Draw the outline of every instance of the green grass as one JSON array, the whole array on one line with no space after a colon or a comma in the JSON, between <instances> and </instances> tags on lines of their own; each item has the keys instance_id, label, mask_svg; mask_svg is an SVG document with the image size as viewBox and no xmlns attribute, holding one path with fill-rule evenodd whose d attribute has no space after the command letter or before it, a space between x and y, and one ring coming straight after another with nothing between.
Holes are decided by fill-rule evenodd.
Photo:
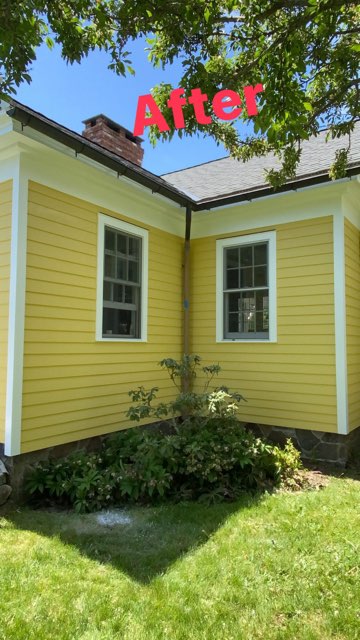
<instances>
[{"instance_id":1,"label":"green grass","mask_svg":"<svg viewBox=\"0 0 360 640\"><path fill-rule=\"evenodd\" d=\"M97 524L95 515L77 515L52 511L21 510L0 518L0 639L5 640L272 640L354 640L360 637L360 484L357 480L333 478L325 489L294 494L277 494L256 500L246 497L235 504L211 506L191 504L129 510L133 523L107 528Z\"/></svg>"}]
</instances>

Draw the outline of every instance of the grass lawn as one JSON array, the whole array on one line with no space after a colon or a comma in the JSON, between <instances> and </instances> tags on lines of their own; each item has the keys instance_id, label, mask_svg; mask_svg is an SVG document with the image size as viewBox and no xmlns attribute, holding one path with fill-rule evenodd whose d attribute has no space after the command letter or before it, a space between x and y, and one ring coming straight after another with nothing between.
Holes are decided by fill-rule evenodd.
<instances>
[{"instance_id":1,"label":"grass lawn","mask_svg":"<svg viewBox=\"0 0 360 640\"><path fill-rule=\"evenodd\" d=\"M109 527L98 524L96 515L77 515L52 511L20 510L0 517L0 640L268 640L277 639L300 640L354 640L360 637L360 481L333 477L323 490L289 494L277 494L257 499L246 497L234 504L211 506L189 504L152 508L136 508L126 511L132 522Z\"/></svg>"}]
</instances>

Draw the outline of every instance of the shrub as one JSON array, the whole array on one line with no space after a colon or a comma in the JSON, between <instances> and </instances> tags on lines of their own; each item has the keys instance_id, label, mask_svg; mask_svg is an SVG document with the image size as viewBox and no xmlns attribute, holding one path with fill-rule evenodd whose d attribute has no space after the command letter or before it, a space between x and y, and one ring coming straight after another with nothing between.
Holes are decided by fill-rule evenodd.
<instances>
[{"instance_id":1,"label":"shrub","mask_svg":"<svg viewBox=\"0 0 360 640\"><path fill-rule=\"evenodd\" d=\"M157 427L150 430L131 429L116 434L105 441L99 453L87 454L80 451L64 459L39 463L29 476L26 483L27 492L36 500L49 500L62 505L73 506L79 511L92 511L114 503L138 502L150 503L162 500L180 500L184 499L213 501L234 499L241 491L265 489L274 486L296 484L296 472L300 465L299 454L289 440L284 450L269 444L245 430L236 418L239 403L245 399L238 393L231 392L225 387L209 388L211 381L220 371L220 365L201 366L200 356L185 356L179 361L168 358L159 363L166 370L179 392L174 401L154 405L158 388L146 390L142 387L129 392L133 403L126 415L132 420L165 418L172 431L165 436ZM193 382L200 372L204 377L202 389L194 393Z\"/></svg>"},{"instance_id":2,"label":"shrub","mask_svg":"<svg viewBox=\"0 0 360 640\"><path fill-rule=\"evenodd\" d=\"M172 434L164 435L157 429L148 430L132 429L121 432L107 440L99 453L89 454L78 452L64 459L39 463L27 479L26 487L30 495L37 501L46 499L64 506L72 506L78 511L93 511L112 504L139 503L155 503L161 500L199 500L214 501L235 499L242 491L261 490L287 483L293 478L300 465L299 455L290 442L284 450L266 443L243 429L235 418L223 420L209 418L200 424L198 420L178 426Z\"/></svg>"},{"instance_id":3,"label":"shrub","mask_svg":"<svg viewBox=\"0 0 360 640\"><path fill-rule=\"evenodd\" d=\"M215 376L219 375L221 368L219 364L213 364L202 367L200 355L185 355L178 361L171 358L163 359L159 364L167 373L178 391L176 398L168 403L158 403L154 406L157 397L158 387L153 387L147 390L142 386L128 392L133 404L126 413L130 420L138 422L143 419L164 419L175 427L179 416L183 419L208 416L229 417L236 415L241 401L247 401L239 392L232 392L225 386L216 387L210 390L210 385ZM197 392L193 389L195 380L202 376L202 385Z\"/></svg>"}]
</instances>

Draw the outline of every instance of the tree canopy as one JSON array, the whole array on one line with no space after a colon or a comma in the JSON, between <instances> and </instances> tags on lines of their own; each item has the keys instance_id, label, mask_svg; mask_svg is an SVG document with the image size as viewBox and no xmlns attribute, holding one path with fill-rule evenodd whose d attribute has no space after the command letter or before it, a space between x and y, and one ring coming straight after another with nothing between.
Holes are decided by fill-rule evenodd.
<instances>
[{"instance_id":1,"label":"tree canopy","mask_svg":"<svg viewBox=\"0 0 360 640\"><path fill-rule=\"evenodd\" d=\"M282 159L281 170L268 172L268 179L275 187L294 175L301 152L301 143L323 128L329 127L329 136L336 137L347 134L343 149L338 151L331 170L332 177L342 177L345 172L353 127L359 116L360 90L359 64L360 60L360 7L358 2L349 0L133 0L129 2L118 0L0 0L0 95L13 93L23 81L31 82L31 65L36 56L36 50L44 41L51 49L56 42L60 45L63 58L70 63L79 62L94 49L105 50L109 56L109 68L119 74L134 73L131 63L131 43L139 37L147 37L149 63L165 68L176 59L181 60L182 69L177 86L184 88L186 94L198 87L211 98L221 89L229 89L241 94L245 85L263 84L264 90L258 97L259 114L252 119L254 134L244 136L236 123L251 120L245 109L233 124L214 118L211 124L202 125L197 122L191 104L184 106L187 127L178 131L178 135L204 134L212 137L235 157L243 159L273 151ZM167 102L172 86L164 82L153 89L153 95L170 125L170 131L161 132L152 126L149 135L154 143L159 138L170 139L175 132Z\"/></svg>"}]
</instances>

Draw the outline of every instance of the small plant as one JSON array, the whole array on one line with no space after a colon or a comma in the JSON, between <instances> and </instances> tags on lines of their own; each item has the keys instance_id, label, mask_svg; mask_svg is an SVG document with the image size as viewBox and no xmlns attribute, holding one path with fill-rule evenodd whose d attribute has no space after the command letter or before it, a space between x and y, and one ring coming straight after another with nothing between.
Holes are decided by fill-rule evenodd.
<instances>
[{"instance_id":1,"label":"small plant","mask_svg":"<svg viewBox=\"0 0 360 640\"><path fill-rule=\"evenodd\" d=\"M232 392L226 387L215 387L212 391L208 391L212 381L221 371L220 364L213 364L202 367L200 355L184 355L180 361L171 358L163 359L159 364L168 374L178 391L176 398L168 403L153 404L157 397L158 387L153 387L148 391L142 386L128 392L133 404L126 413L130 420L139 422L140 420L152 418L156 420L165 419L174 426L179 416L184 420L196 417L216 416L224 418L231 415L236 415L241 401L245 401L244 397L236 392ZM194 391L194 383L201 373L203 377L202 388L198 391ZM184 380L186 380L186 391L184 391Z\"/></svg>"}]
</instances>

